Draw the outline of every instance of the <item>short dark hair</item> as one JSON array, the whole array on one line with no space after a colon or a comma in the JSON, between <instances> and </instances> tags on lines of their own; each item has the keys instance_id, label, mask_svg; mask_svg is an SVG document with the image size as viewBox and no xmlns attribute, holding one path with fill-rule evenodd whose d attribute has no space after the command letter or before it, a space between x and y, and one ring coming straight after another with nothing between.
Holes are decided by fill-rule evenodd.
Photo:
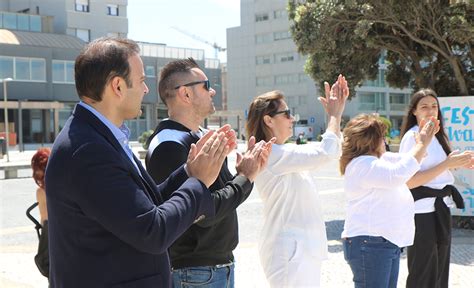
<instances>
[{"instance_id":1,"label":"short dark hair","mask_svg":"<svg viewBox=\"0 0 474 288\"><path fill-rule=\"evenodd\" d=\"M257 142L262 140L269 141L273 136L269 127L265 124L264 120L264 116L277 112L278 109L284 98L283 92L278 90L274 90L255 97L250 106L248 111L248 115L246 127L247 137L255 136Z\"/></svg>"},{"instance_id":2,"label":"short dark hair","mask_svg":"<svg viewBox=\"0 0 474 288\"><path fill-rule=\"evenodd\" d=\"M444 128L444 121L442 115L438 98L436 93L434 90L427 88L422 88L413 94L406 114L403 120L401 128L400 137L402 138L413 126L417 125L417 120L415 115L413 114L417 107L417 106L421 99L429 96L434 97L436 101L438 106L438 119L440 122L440 127L439 131L435 135L435 136L442 147L447 156L452 152L449 142L449 140Z\"/></svg>"},{"instance_id":3,"label":"short dark hair","mask_svg":"<svg viewBox=\"0 0 474 288\"><path fill-rule=\"evenodd\" d=\"M182 84L177 81L190 74L191 69L196 68L200 68L199 66L193 58L188 58L186 59L174 60L165 65L162 69L160 75L158 87L160 98L166 106L167 104L167 100L172 99L176 94L175 90L176 86Z\"/></svg>"},{"instance_id":4,"label":"short dark hair","mask_svg":"<svg viewBox=\"0 0 474 288\"><path fill-rule=\"evenodd\" d=\"M99 102L102 100L102 95L106 85L111 79L117 76L123 78L128 86L131 87L132 83L129 76L130 72L129 58L135 54L139 54L140 50L136 42L132 40L122 38L102 37L91 42L84 47L75 61L75 82L77 92L80 98L87 97Z\"/></svg>"}]
</instances>

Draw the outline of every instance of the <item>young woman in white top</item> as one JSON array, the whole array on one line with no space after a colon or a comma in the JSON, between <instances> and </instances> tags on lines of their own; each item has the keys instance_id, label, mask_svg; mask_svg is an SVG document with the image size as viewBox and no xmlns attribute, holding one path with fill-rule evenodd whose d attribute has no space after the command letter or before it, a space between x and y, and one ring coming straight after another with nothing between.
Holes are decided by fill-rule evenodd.
<instances>
[{"instance_id":1,"label":"young woman in white top","mask_svg":"<svg viewBox=\"0 0 474 288\"><path fill-rule=\"evenodd\" d=\"M328 127L320 145L310 144L303 145L285 144L293 132L294 119L280 91L272 91L256 97L250 105L247 123L247 131L248 137L255 136L257 141L269 139L276 136L276 141L269 156L267 168L256 178L255 183L264 204L264 224L259 243L259 251L261 263L267 279L271 287L319 287L321 262L327 255L327 243L325 226L314 180L308 172L312 172L324 165L331 159L337 159L340 153L340 123L346 100L349 94L347 83L344 77L340 76L330 90L329 84L325 82L326 98L319 98L329 117Z\"/></svg>"},{"instance_id":2,"label":"young woman in white top","mask_svg":"<svg viewBox=\"0 0 474 288\"><path fill-rule=\"evenodd\" d=\"M344 177L344 188L347 202L345 225L342 233L344 256L351 268L355 287L366 288L381 288L396 287L398 276L401 248L412 244L415 232L414 221L414 202L406 183L419 169L421 160L426 152L426 148L431 140L438 126L438 122L434 119L425 125L416 140L416 144L409 153L403 154L386 152L384 137L387 128L378 116L361 114L350 120L343 132L344 136L340 161L340 170Z\"/></svg>"},{"instance_id":3,"label":"young woman in white top","mask_svg":"<svg viewBox=\"0 0 474 288\"><path fill-rule=\"evenodd\" d=\"M414 133L419 129L419 124L423 119L434 117L440 121L440 128L427 150L427 158L422 162L420 170L406 183L411 190L415 199L415 218L416 232L413 246L407 248L409 274L407 278L407 288L429 287L440 288L448 287L451 238L451 221L449 207L454 207L451 196L443 196L451 193L454 178L449 169L464 167L468 168L472 166L472 151L461 152L457 151L452 152L443 125L443 121L436 93L430 89L421 89L413 95L401 129L402 140L400 146L400 152L411 150L415 143ZM435 192L433 196L442 195L438 197L428 197L419 195L420 190ZM453 196L459 196L455 190Z\"/></svg>"}]
</instances>

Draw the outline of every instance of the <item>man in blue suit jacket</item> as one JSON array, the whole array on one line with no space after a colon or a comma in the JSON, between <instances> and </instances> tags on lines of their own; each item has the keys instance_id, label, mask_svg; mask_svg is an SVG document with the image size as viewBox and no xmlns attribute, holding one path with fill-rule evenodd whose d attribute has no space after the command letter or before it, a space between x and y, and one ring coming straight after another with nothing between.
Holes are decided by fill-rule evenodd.
<instances>
[{"instance_id":1,"label":"man in blue suit jacket","mask_svg":"<svg viewBox=\"0 0 474 288\"><path fill-rule=\"evenodd\" d=\"M167 249L192 223L204 217L214 215L214 206L208 188L216 178L226 156L235 146L234 137L227 127L207 137L191 149L186 166L179 167L162 185L157 186L128 147L128 128L123 124L124 120L136 118L140 113L141 102L148 89L145 83L143 64L139 56L139 48L135 42L126 39L102 38L89 43L76 59L75 68L76 89L81 100L54 143L46 172L47 202L49 217L50 287L170 287L170 267Z\"/></svg>"}]
</instances>

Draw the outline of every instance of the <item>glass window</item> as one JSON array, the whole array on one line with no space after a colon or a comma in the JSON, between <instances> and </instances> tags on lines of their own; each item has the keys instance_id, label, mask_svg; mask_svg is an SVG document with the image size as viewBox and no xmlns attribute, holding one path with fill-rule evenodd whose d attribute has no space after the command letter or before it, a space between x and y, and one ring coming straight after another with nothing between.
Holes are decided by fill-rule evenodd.
<instances>
[{"instance_id":1,"label":"glass window","mask_svg":"<svg viewBox=\"0 0 474 288\"><path fill-rule=\"evenodd\" d=\"M75 82L74 75L74 61L53 60L52 65L52 69L53 83L73 83Z\"/></svg>"},{"instance_id":2,"label":"glass window","mask_svg":"<svg viewBox=\"0 0 474 288\"><path fill-rule=\"evenodd\" d=\"M59 126L60 130L63 128L68 119L71 115L74 109L75 105L73 104L64 103L64 108L60 109L59 112Z\"/></svg>"},{"instance_id":3,"label":"glass window","mask_svg":"<svg viewBox=\"0 0 474 288\"><path fill-rule=\"evenodd\" d=\"M14 58L12 57L0 57L0 78L4 79L5 78L14 78L13 72L14 72L13 66Z\"/></svg>"},{"instance_id":4,"label":"glass window","mask_svg":"<svg viewBox=\"0 0 474 288\"><path fill-rule=\"evenodd\" d=\"M272 82L272 78L267 76L268 77L258 77L256 78L256 82L257 86L269 86L273 84Z\"/></svg>"},{"instance_id":5,"label":"glass window","mask_svg":"<svg viewBox=\"0 0 474 288\"><path fill-rule=\"evenodd\" d=\"M76 11L85 12L89 12L89 1L87 0L75 0L76 4L75 5Z\"/></svg>"},{"instance_id":6,"label":"glass window","mask_svg":"<svg viewBox=\"0 0 474 288\"><path fill-rule=\"evenodd\" d=\"M269 55L264 55L262 56L256 56L256 63L257 65L264 64L270 64L271 62L271 56Z\"/></svg>"},{"instance_id":7,"label":"glass window","mask_svg":"<svg viewBox=\"0 0 474 288\"><path fill-rule=\"evenodd\" d=\"M65 78L64 67L63 61L61 61L53 60L52 65L52 70L53 82L57 82L61 83L65 82Z\"/></svg>"},{"instance_id":8,"label":"glass window","mask_svg":"<svg viewBox=\"0 0 474 288\"><path fill-rule=\"evenodd\" d=\"M286 62L295 61L297 58L297 54L292 52L287 52L285 53L281 53L275 54L276 63L277 62L281 63Z\"/></svg>"},{"instance_id":9,"label":"glass window","mask_svg":"<svg viewBox=\"0 0 474 288\"><path fill-rule=\"evenodd\" d=\"M150 46L149 49L149 55L146 56L157 57L161 57L159 56L160 51L160 47L154 46ZM164 55L164 49L163 51L162 49L163 54L160 55Z\"/></svg>"},{"instance_id":10,"label":"glass window","mask_svg":"<svg viewBox=\"0 0 474 288\"><path fill-rule=\"evenodd\" d=\"M360 96L360 102L363 103L375 103L375 94L369 93L360 93L359 98Z\"/></svg>"},{"instance_id":11,"label":"glass window","mask_svg":"<svg viewBox=\"0 0 474 288\"><path fill-rule=\"evenodd\" d=\"M291 38L291 34L290 31L281 31L279 32L274 32L274 39L275 41L280 40L282 40Z\"/></svg>"},{"instance_id":12,"label":"glass window","mask_svg":"<svg viewBox=\"0 0 474 288\"><path fill-rule=\"evenodd\" d=\"M4 16L3 23L3 27L7 29L17 29L17 19L15 14L5 13Z\"/></svg>"},{"instance_id":13,"label":"glass window","mask_svg":"<svg viewBox=\"0 0 474 288\"><path fill-rule=\"evenodd\" d=\"M278 84L284 84L288 83L288 77L285 75L279 75L275 76L275 83Z\"/></svg>"},{"instance_id":14,"label":"glass window","mask_svg":"<svg viewBox=\"0 0 474 288\"><path fill-rule=\"evenodd\" d=\"M65 61L65 65L66 67L65 71L66 75L66 82L69 83L75 83L74 72L74 61Z\"/></svg>"},{"instance_id":15,"label":"glass window","mask_svg":"<svg viewBox=\"0 0 474 288\"><path fill-rule=\"evenodd\" d=\"M40 16L32 15L29 16L30 27L30 31L36 32L40 32L42 31L41 18Z\"/></svg>"},{"instance_id":16,"label":"glass window","mask_svg":"<svg viewBox=\"0 0 474 288\"><path fill-rule=\"evenodd\" d=\"M16 58L15 61L15 79L22 80L30 80L30 63L29 59L23 58Z\"/></svg>"},{"instance_id":17,"label":"glass window","mask_svg":"<svg viewBox=\"0 0 474 288\"><path fill-rule=\"evenodd\" d=\"M31 59L31 80L41 81L45 81L46 79L45 64L45 60L43 59Z\"/></svg>"},{"instance_id":18,"label":"glass window","mask_svg":"<svg viewBox=\"0 0 474 288\"><path fill-rule=\"evenodd\" d=\"M303 73L299 73L299 82L305 82L309 81L309 76L307 74Z\"/></svg>"},{"instance_id":19,"label":"glass window","mask_svg":"<svg viewBox=\"0 0 474 288\"><path fill-rule=\"evenodd\" d=\"M18 30L23 30L28 31L29 29L29 19L28 15L24 14L25 15L21 14L17 15L17 24Z\"/></svg>"},{"instance_id":20,"label":"glass window","mask_svg":"<svg viewBox=\"0 0 474 288\"><path fill-rule=\"evenodd\" d=\"M177 59L178 57L178 48L172 48L170 49L171 51L171 58L173 58Z\"/></svg>"},{"instance_id":21,"label":"glass window","mask_svg":"<svg viewBox=\"0 0 474 288\"><path fill-rule=\"evenodd\" d=\"M267 43L272 41L271 34L259 34L261 35L256 35L255 38L256 44Z\"/></svg>"},{"instance_id":22,"label":"glass window","mask_svg":"<svg viewBox=\"0 0 474 288\"><path fill-rule=\"evenodd\" d=\"M85 5L77 4L76 5L76 11L83 12L89 12L89 7Z\"/></svg>"},{"instance_id":23,"label":"glass window","mask_svg":"<svg viewBox=\"0 0 474 288\"><path fill-rule=\"evenodd\" d=\"M275 83L280 84L289 84L298 83L299 79L299 78L298 74L284 74L280 75L276 75L275 78Z\"/></svg>"},{"instance_id":24,"label":"glass window","mask_svg":"<svg viewBox=\"0 0 474 288\"><path fill-rule=\"evenodd\" d=\"M405 104L405 95L407 94L397 93L390 93L390 103Z\"/></svg>"},{"instance_id":25,"label":"glass window","mask_svg":"<svg viewBox=\"0 0 474 288\"><path fill-rule=\"evenodd\" d=\"M118 16L119 14L119 12L118 5L112 4L108 4L107 7L107 15L114 16Z\"/></svg>"},{"instance_id":26,"label":"glass window","mask_svg":"<svg viewBox=\"0 0 474 288\"><path fill-rule=\"evenodd\" d=\"M185 57L185 49L181 48L179 48L178 51L178 58L180 59L184 59Z\"/></svg>"},{"instance_id":27,"label":"glass window","mask_svg":"<svg viewBox=\"0 0 474 288\"><path fill-rule=\"evenodd\" d=\"M85 29L76 29L76 37L77 37L86 42L89 42L90 40L90 35L89 30Z\"/></svg>"},{"instance_id":28,"label":"glass window","mask_svg":"<svg viewBox=\"0 0 474 288\"><path fill-rule=\"evenodd\" d=\"M163 58L165 54L165 48L164 46L160 46L156 48L157 52L156 58L157 57L159 57Z\"/></svg>"},{"instance_id":29,"label":"glass window","mask_svg":"<svg viewBox=\"0 0 474 288\"><path fill-rule=\"evenodd\" d=\"M3 28L3 13L0 12L0 28Z\"/></svg>"},{"instance_id":30,"label":"glass window","mask_svg":"<svg viewBox=\"0 0 474 288\"><path fill-rule=\"evenodd\" d=\"M255 21L257 22L266 21L270 18L269 17L268 13L260 13L255 15Z\"/></svg>"},{"instance_id":31,"label":"glass window","mask_svg":"<svg viewBox=\"0 0 474 288\"><path fill-rule=\"evenodd\" d=\"M274 18L276 19L283 18L287 18L287 11L285 10L276 10L278 11L274 11Z\"/></svg>"},{"instance_id":32,"label":"glass window","mask_svg":"<svg viewBox=\"0 0 474 288\"><path fill-rule=\"evenodd\" d=\"M359 110L363 110L377 112L382 110L385 109L385 99L384 94L386 93L374 92L359 92L358 91L357 96L360 100L359 105Z\"/></svg>"},{"instance_id":33,"label":"glass window","mask_svg":"<svg viewBox=\"0 0 474 288\"><path fill-rule=\"evenodd\" d=\"M150 65L147 65L145 69L145 73L146 77L154 77L152 78L156 77L155 67Z\"/></svg>"}]
</instances>

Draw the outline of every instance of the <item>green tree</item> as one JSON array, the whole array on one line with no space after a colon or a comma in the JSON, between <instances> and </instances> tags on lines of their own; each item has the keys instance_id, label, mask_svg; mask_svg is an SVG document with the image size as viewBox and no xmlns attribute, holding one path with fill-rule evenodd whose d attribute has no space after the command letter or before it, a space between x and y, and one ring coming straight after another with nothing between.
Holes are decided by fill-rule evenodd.
<instances>
[{"instance_id":1,"label":"green tree","mask_svg":"<svg viewBox=\"0 0 474 288\"><path fill-rule=\"evenodd\" d=\"M150 136L153 134L154 130L146 130L148 131L144 131L138 138L138 142L142 144L142 147L146 150L148 149L149 143L148 141Z\"/></svg>"},{"instance_id":2,"label":"green tree","mask_svg":"<svg viewBox=\"0 0 474 288\"><path fill-rule=\"evenodd\" d=\"M390 120L385 117L381 116L379 116L379 119L384 123L387 128L387 130L385 136L388 137L390 136L390 132L392 127L392 124Z\"/></svg>"},{"instance_id":3,"label":"green tree","mask_svg":"<svg viewBox=\"0 0 474 288\"><path fill-rule=\"evenodd\" d=\"M392 0L289 0L288 5L289 17L292 23L290 29L299 52L309 56L304 69L317 83L324 79L335 79L339 73L344 73L352 87L362 84L365 79L375 79L378 71L380 55L384 55L387 63L386 80L391 86L402 88L411 85L415 88L426 87L434 88L440 95L465 95L474 94L474 54L472 49L474 45L474 6L471 0L453 4L446 0L406 0L402 1Z\"/></svg>"}]
</instances>

